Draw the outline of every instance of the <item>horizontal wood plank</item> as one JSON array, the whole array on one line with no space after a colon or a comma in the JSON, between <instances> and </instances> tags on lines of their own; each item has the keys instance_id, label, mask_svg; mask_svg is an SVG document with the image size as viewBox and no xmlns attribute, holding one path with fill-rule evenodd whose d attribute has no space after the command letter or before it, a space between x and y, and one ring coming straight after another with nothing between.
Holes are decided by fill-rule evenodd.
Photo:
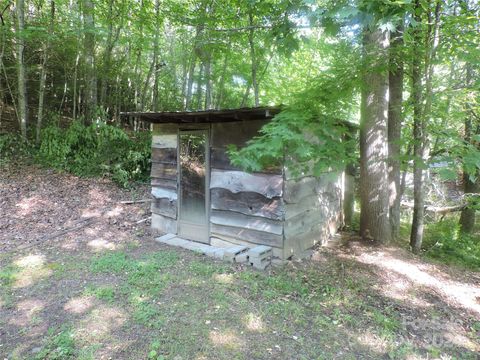
<instances>
[{"instance_id":1,"label":"horizontal wood plank","mask_svg":"<svg viewBox=\"0 0 480 360\"><path fill-rule=\"evenodd\" d=\"M175 179L165 179L152 177L151 179L151 183L152 187L157 187L175 190L177 189L177 180Z\"/></svg>"},{"instance_id":2,"label":"horizontal wood plank","mask_svg":"<svg viewBox=\"0 0 480 360\"><path fill-rule=\"evenodd\" d=\"M178 218L177 217L177 202L176 200L172 200L165 198L153 198L152 204L151 205L151 209L152 213L161 215L174 219Z\"/></svg>"},{"instance_id":3,"label":"horizontal wood plank","mask_svg":"<svg viewBox=\"0 0 480 360\"><path fill-rule=\"evenodd\" d=\"M270 120L267 119L261 119L263 120L243 121L236 122L212 123L212 139L211 146L217 148L225 148L230 144L234 144L242 147L246 142L259 134L260 128Z\"/></svg>"},{"instance_id":4,"label":"horizontal wood plank","mask_svg":"<svg viewBox=\"0 0 480 360\"><path fill-rule=\"evenodd\" d=\"M177 162L177 149L175 148L152 148L152 153L151 158L153 162L168 163L176 164Z\"/></svg>"},{"instance_id":5,"label":"horizontal wood plank","mask_svg":"<svg viewBox=\"0 0 480 360\"><path fill-rule=\"evenodd\" d=\"M252 192L247 192L233 193L225 189L215 188L211 190L211 208L217 210L229 210L241 213L246 215L263 217L275 220L282 220L284 216L284 209L282 199L278 197L270 199L260 194Z\"/></svg>"},{"instance_id":6,"label":"horizontal wood plank","mask_svg":"<svg viewBox=\"0 0 480 360\"><path fill-rule=\"evenodd\" d=\"M177 197L177 193L175 190L167 189L159 187L153 187L151 192L152 196L156 199L167 199L171 201L175 200L176 202L178 195Z\"/></svg>"},{"instance_id":7,"label":"horizontal wood plank","mask_svg":"<svg viewBox=\"0 0 480 360\"><path fill-rule=\"evenodd\" d=\"M172 180L176 180L177 176L177 165L171 164L165 164L152 162L151 175L151 177L156 178L167 179Z\"/></svg>"},{"instance_id":8,"label":"horizontal wood plank","mask_svg":"<svg viewBox=\"0 0 480 360\"><path fill-rule=\"evenodd\" d=\"M278 235L282 235L283 231L283 222L259 217L255 217L246 215L239 213L228 211L212 210L210 216L210 221L214 224L235 227L255 230L274 234Z\"/></svg>"},{"instance_id":9,"label":"horizontal wood plank","mask_svg":"<svg viewBox=\"0 0 480 360\"><path fill-rule=\"evenodd\" d=\"M223 225L211 224L210 228L211 236L221 238L234 238L242 240L261 245L265 245L279 247L283 247L283 236L249 229L232 227Z\"/></svg>"},{"instance_id":10,"label":"horizontal wood plank","mask_svg":"<svg viewBox=\"0 0 480 360\"><path fill-rule=\"evenodd\" d=\"M165 135L169 134L172 135L176 135L178 132L178 125L176 124L155 124L154 122L153 126L152 133L154 136L159 135Z\"/></svg>"},{"instance_id":11,"label":"horizontal wood plank","mask_svg":"<svg viewBox=\"0 0 480 360\"><path fill-rule=\"evenodd\" d=\"M218 188L226 189L233 193L246 192L254 192L262 195L268 198L281 197L283 192L283 178L281 175L261 174L256 173L252 174L240 171L224 171L216 169L211 169L211 180L210 187L211 189Z\"/></svg>"},{"instance_id":12,"label":"horizontal wood plank","mask_svg":"<svg viewBox=\"0 0 480 360\"><path fill-rule=\"evenodd\" d=\"M176 148L177 146L177 135L175 134L167 134L163 135L153 135L152 138L152 148Z\"/></svg>"}]
</instances>

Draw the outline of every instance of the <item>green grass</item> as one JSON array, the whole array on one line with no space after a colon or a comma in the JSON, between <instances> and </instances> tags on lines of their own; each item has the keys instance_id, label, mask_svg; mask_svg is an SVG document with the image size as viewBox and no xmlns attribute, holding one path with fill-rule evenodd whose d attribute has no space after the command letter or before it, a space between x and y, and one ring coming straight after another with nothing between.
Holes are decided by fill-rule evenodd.
<instances>
[{"instance_id":1,"label":"green grass","mask_svg":"<svg viewBox=\"0 0 480 360\"><path fill-rule=\"evenodd\" d=\"M15 276L17 272L18 274L18 268L12 265L11 265L1 268L0 269L0 288L4 287L5 288L11 287L11 286L15 281Z\"/></svg>"},{"instance_id":2,"label":"green grass","mask_svg":"<svg viewBox=\"0 0 480 360\"><path fill-rule=\"evenodd\" d=\"M87 279L82 295L96 297L91 308L77 318L65 320L65 326L56 327L44 337L41 351L36 359L95 359L103 355L106 348L128 346L124 353L132 358L162 360L180 358L257 359L284 358L313 359L345 358L380 358L403 359L410 355L424 355L438 350L431 348L414 348L402 342L404 331L401 325L402 314L396 305L386 304L373 285L372 279L363 272L358 263L344 259L331 261L320 266L305 265L299 269L277 268L271 273L243 270L193 254L181 255L174 251L161 251L139 255L140 248L130 254L120 251L94 255L86 264L82 279ZM102 322L97 306L121 312L126 321L103 336L83 337L83 328L93 311ZM380 353L359 342L358 336L367 332L384 344ZM472 340L478 333L480 325L473 322L468 327ZM15 269L11 268L2 275L6 284L10 283ZM458 356L457 350L441 349L442 353ZM30 333L27 327L22 337ZM128 345L133 338L136 342ZM58 281L53 277L48 281Z\"/></svg>"},{"instance_id":3,"label":"green grass","mask_svg":"<svg viewBox=\"0 0 480 360\"><path fill-rule=\"evenodd\" d=\"M64 326L58 333L53 329L49 329L47 335L46 342L39 353L35 357L36 360L64 360L77 358L77 351L75 346L75 342L73 334L70 328Z\"/></svg>"},{"instance_id":4,"label":"green grass","mask_svg":"<svg viewBox=\"0 0 480 360\"><path fill-rule=\"evenodd\" d=\"M116 295L117 290L112 286L100 286L96 287L96 286L89 285L85 290L84 294L88 296L89 295L94 296L99 299L109 303L113 303L115 301Z\"/></svg>"},{"instance_id":5,"label":"green grass","mask_svg":"<svg viewBox=\"0 0 480 360\"><path fill-rule=\"evenodd\" d=\"M471 235L462 234L458 222L458 216L453 216L442 221L431 223L426 225L424 242L423 246L425 250L425 255L430 258L448 264L453 264L465 268L477 271L480 271L480 230Z\"/></svg>"}]
</instances>

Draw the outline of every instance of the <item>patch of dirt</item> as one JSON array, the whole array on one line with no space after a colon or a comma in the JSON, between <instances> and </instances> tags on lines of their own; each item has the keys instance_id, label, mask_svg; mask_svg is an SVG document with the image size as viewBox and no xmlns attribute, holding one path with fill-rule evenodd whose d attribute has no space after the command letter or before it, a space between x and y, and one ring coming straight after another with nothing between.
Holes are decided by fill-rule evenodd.
<instances>
[{"instance_id":1,"label":"patch of dirt","mask_svg":"<svg viewBox=\"0 0 480 360\"><path fill-rule=\"evenodd\" d=\"M62 248L72 251L88 247L92 250L113 249L123 243L133 234L140 239L150 235L149 220L136 224L150 215L149 203L126 205L120 204L121 200L149 199L149 185L141 186L129 191L121 189L109 180L103 179L80 178L75 176L33 166L21 165L10 165L2 171L0 178L0 254L41 246L57 246L60 242Z\"/></svg>"}]
</instances>

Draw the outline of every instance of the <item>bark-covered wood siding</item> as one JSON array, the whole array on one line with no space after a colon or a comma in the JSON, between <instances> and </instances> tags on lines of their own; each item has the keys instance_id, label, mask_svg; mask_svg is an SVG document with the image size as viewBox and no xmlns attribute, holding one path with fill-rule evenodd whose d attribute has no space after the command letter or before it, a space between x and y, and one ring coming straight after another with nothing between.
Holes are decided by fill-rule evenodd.
<instances>
[{"instance_id":1,"label":"bark-covered wood siding","mask_svg":"<svg viewBox=\"0 0 480 360\"><path fill-rule=\"evenodd\" d=\"M210 183L210 200L211 204L210 225L211 237L217 239L216 241L225 241L249 246L262 245L268 245L278 249L276 253L281 255L283 246L283 222L285 213L282 199L283 191L283 176L281 167L275 167L263 173L248 173L230 163L227 151L228 145L233 144L242 147L249 140L258 135L258 131L268 120L260 120L256 121L221 123L212 124L210 159L211 172Z\"/></svg>"},{"instance_id":2,"label":"bark-covered wood siding","mask_svg":"<svg viewBox=\"0 0 480 360\"><path fill-rule=\"evenodd\" d=\"M300 179L286 179L283 198L285 203L285 213L284 234L285 238L284 257L287 258L294 254L298 255L315 245L319 243L324 244L334 232L341 226L342 218L342 198L343 178L341 173L327 173L319 177L308 176Z\"/></svg>"},{"instance_id":3,"label":"bark-covered wood siding","mask_svg":"<svg viewBox=\"0 0 480 360\"><path fill-rule=\"evenodd\" d=\"M154 124L152 142L152 168L151 173L152 195L152 203L151 207L152 215L152 226L153 228L166 233L177 233L177 133L177 125L166 125Z\"/></svg>"}]
</instances>

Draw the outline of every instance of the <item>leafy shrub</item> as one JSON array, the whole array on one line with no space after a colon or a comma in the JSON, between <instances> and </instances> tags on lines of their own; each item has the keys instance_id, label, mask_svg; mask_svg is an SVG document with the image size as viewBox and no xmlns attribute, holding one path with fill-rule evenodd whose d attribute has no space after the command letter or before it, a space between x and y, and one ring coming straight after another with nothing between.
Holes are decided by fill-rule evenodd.
<instances>
[{"instance_id":1,"label":"leafy shrub","mask_svg":"<svg viewBox=\"0 0 480 360\"><path fill-rule=\"evenodd\" d=\"M478 241L478 234L467 235L461 233L457 217L453 217L436 223L428 224L425 233L424 247L426 250L426 256L448 263L455 264L475 270L480 270L480 241Z\"/></svg>"},{"instance_id":2,"label":"leafy shrub","mask_svg":"<svg viewBox=\"0 0 480 360\"><path fill-rule=\"evenodd\" d=\"M28 156L32 153L33 149L19 134L0 134L0 164L16 159L20 159Z\"/></svg>"},{"instance_id":3,"label":"leafy shrub","mask_svg":"<svg viewBox=\"0 0 480 360\"><path fill-rule=\"evenodd\" d=\"M76 120L65 130L55 125L47 126L42 132L42 141L38 153L38 160L43 164L68 171L80 176L108 176L121 186L127 186L131 181L148 179L150 164L150 149L151 139L149 133L137 133L133 138L120 128L102 123L98 123L86 126Z\"/></svg>"}]
</instances>

